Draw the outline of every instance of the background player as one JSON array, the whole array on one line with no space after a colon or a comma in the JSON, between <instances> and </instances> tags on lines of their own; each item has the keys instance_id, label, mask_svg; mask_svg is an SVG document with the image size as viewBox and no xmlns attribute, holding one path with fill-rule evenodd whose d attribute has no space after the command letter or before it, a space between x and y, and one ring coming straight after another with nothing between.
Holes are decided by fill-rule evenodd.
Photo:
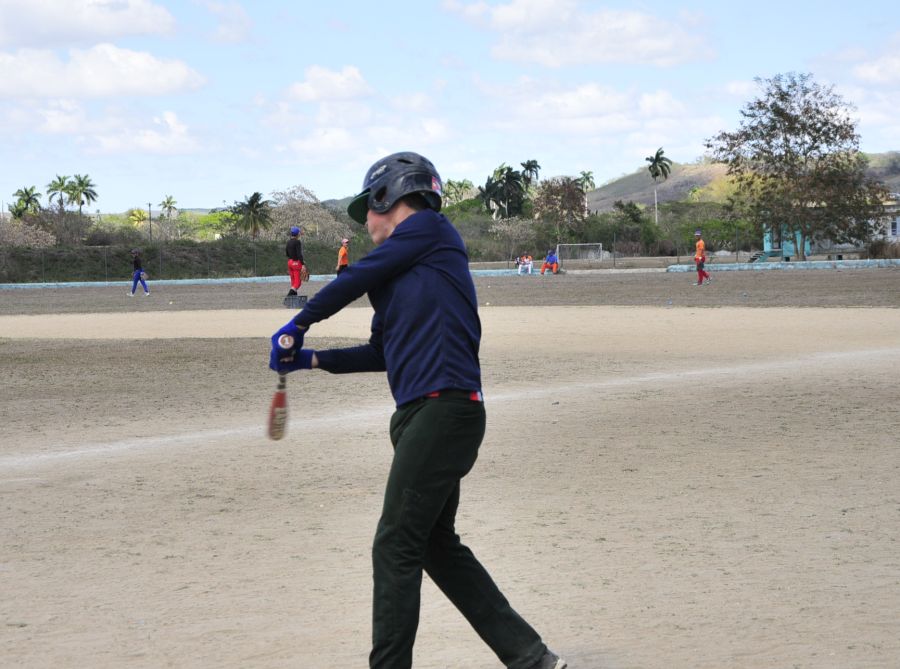
<instances>
[{"instance_id":1,"label":"background player","mask_svg":"<svg viewBox=\"0 0 900 669\"><path fill-rule=\"evenodd\" d=\"M287 263L291 286L287 294L289 296L296 296L301 285L302 281L301 274L304 264L304 260L302 250L302 242L300 241L301 229L296 226L290 227L290 238L286 244L285 252L288 259Z\"/></svg>"},{"instance_id":2,"label":"background player","mask_svg":"<svg viewBox=\"0 0 900 669\"><path fill-rule=\"evenodd\" d=\"M700 229L695 230L695 254L694 259L696 266L698 277L696 285L703 285L703 283L710 283L711 279L709 273L704 270L706 260L705 249L705 243L702 238L702 233Z\"/></svg>"},{"instance_id":3,"label":"background player","mask_svg":"<svg viewBox=\"0 0 900 669\"><path fill-rule=\"evenodd\" d=\"M132 287L129 293L130 296L134 297L138 283L143 287L145 297L149 296L150 292L146 280L146 276L142 267L142 262L140 254L140 250L135 248L131 250L133 262Z\"/></svg>"},{"instance_id":4,"label":"background player","mask_svg":"<svg viewBox=\"0 0 900 669\"><path fill-rule=\"evenodd\" d=\"M339 248L336 269L336 274L339 275L346 269L349 264L349 239L344 237L341 241L341 247Z\"/></svg>"}]
</instances>

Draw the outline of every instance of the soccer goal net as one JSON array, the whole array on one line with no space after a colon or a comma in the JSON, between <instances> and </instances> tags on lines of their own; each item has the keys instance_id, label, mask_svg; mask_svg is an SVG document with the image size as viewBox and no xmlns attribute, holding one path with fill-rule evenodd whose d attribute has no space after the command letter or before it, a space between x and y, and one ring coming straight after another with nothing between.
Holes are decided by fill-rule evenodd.
<instances>
[{"instance_id":1,"label":"soccer goal net","mask_svg":"<svg viewBox=\"0 0 900 669\"><path fill-rule=\"evenodd\" d=\"M582 243L578 244L561 244L557 245L557 255L559 259L560 268L573 269L577 269L582 268L587 269L599 266L605 257L607 260L610 254L604 252L602 243Z\"/></svg>"}]
</instances>

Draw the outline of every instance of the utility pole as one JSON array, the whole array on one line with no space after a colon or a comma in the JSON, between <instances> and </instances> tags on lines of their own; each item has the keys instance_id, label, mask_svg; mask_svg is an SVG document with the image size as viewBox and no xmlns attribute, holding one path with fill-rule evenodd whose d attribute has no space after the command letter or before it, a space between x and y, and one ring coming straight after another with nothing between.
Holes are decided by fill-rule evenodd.
<instances>
[{"instance_id":1,"label":"utility pole","mask_svg":"<svg viewBox=\"0 0 900 669\"><path fill-rule=\"evenodd\" d=\"M149 240L152 245L152 218L151 203L148 202L148 213L149 235Z\"/></svg>"}]
</instances>

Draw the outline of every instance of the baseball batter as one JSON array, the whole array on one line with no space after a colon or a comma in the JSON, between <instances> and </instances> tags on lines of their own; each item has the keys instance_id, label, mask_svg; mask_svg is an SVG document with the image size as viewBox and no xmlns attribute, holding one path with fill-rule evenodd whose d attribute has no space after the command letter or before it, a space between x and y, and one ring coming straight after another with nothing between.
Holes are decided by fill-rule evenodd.
<instances>
[{"instance_id":1,"label":"baseball batter","mask_svg":"<svg viewBox=\"0 0 900 669\"><path fill-rule=\"evenodd\" d=\"M359 372L385 372L397 407L389 424L394 453L372 551L374 576L373 643L368 662L371 668L402 669L411 667L420 609L420 588L424 569L506 666L512 669L562 669L568 665L546 647L540 636L511 606L487 572L456 534L455 520L460 498L460 482L475 463L485 431L485 410L482 397L479 352L481 328L465 245L456 229L441 213L441 178L431 162L417 153L395 153L376 162L365 176L362 192L348 205L349 216L365 226L376 247L316 294L293 320L273 335L270 368L281 373L318 368L336 374ZM367 292L375 311L367 345L317 351L301 348L308 327L334 314ZM292 348L280 349L277 340L283 333L295 337Z\"/></svg>"}]
</instances>

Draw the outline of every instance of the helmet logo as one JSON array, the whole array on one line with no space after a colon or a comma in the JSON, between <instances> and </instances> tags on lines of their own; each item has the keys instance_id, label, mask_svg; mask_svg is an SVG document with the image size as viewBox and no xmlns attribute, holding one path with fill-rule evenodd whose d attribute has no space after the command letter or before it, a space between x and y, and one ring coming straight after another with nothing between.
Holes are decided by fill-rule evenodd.
<instances>
[{"instance_id":1,"label":"helmet logo","mask_svg":"<svg viewBox=\"0 0 900 669\"><path fill-rule=\"evenodd\" d=\"M436 177L432 176L432 191L436 192L438 195L442 195L442 188L440 180Z\"/></svg>"},{"instance_id":2,"label":"helmet logo","mask_svg":"<svg viewBox=\"0 0 900 669\"><path fill-rule=\"evenodd\" d=\"M369 175L369 182L371 183L376 178L388 169L388 164L382 164L381 166Z\"/></svg>"}]
</instances>

